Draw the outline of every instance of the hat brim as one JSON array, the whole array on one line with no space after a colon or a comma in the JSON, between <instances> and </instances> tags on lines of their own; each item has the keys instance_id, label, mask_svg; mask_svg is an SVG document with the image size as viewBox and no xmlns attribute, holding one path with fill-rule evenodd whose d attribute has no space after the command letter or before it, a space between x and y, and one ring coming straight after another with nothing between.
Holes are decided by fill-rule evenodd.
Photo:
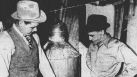
<instances>
[{"instance_id":1,"label":"hat brim","mask_svg":"<svg viewBox=\"0 0 137 77\"><path fill-rule=\"evenodd\" d=\"M21 19L19 16L18 18L17 11L12 14L11 17L15 19L27 21L32 22L36 22L41 23L46 21L47 19L47 17L43 10L40 10L40 16L38 18L32 19Z\"/></svg>"}]
</instances>

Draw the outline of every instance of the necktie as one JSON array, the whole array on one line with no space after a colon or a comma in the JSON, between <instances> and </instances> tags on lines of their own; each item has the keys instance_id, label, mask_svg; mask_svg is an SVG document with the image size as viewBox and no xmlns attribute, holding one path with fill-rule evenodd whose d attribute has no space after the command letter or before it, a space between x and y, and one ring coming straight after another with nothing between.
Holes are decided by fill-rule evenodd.
<instances>
[{"instance_id":1,"label":"necktie","mask_svg":"<svg viewBox=\"0 0 137 77\"><path fill-rule=\"evenodd\" d=\"M29 47L32 48L32 36L28 35L25 36L25 37L29 44Z\"/></svg>"}]
</instances>

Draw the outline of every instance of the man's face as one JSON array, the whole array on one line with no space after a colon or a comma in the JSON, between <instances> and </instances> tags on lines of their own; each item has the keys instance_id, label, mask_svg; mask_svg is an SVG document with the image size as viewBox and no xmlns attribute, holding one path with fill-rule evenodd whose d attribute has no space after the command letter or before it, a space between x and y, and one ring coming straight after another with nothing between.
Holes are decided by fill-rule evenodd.
<instances>
[{"instance_id":1,"label":"man's face","mask_svg":"<svg viewBox=\"0 0 137 77\"><path fill-rule=\"evenodd\" d=\"M40 24L36 22L28 22L24 21L21 25L22 25L21 28L21 32L23 32L23 34L28 35L32 34L33 32L37 31L37 26Z\"/></svg>"},{"instance_id":2,"label":"man's face","mask_svg":"<svg viewBox=\"0 0 137 77\"><path fill-rule=\"evenodd\" d=\"M88 33L89 37L89 40L94 41L92 42L96 44L101 41L102 31L93 31Z\"/></svg>"}]
</instances>

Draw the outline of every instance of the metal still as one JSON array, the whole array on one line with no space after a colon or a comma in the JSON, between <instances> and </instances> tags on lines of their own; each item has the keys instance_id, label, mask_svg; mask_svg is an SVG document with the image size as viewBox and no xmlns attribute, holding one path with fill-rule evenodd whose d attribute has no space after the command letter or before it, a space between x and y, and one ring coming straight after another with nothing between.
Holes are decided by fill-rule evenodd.
<instances>
[{"instance_id":1,"label":"metal still","mask_svg":"<svg viewBox=\"0 0 137 77\"><path fill-rule=\"evenodd\" d=\"M57 77L80 77L81 73L81 57L78 51L67 42L67 30L66 26L62 23L57 23L59 24L54 25L52 30L51 32L51 36L49 37L49 41L46 49L45 50L47 56L50 62L52 68L56 76Z\"/></svg>"}]
</instances>

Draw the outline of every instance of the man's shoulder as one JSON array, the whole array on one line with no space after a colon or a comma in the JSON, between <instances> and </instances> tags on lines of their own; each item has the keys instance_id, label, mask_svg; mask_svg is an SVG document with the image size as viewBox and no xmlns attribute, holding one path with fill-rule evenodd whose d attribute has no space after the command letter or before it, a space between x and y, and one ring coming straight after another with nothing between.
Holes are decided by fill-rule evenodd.
<instances>
[{"instance_id":1,"label":"man's shoulder","mask_svg":"<svg viewBox=\"0 0 137 77\"><path fill-rule=\"evenodd\" d=\"M0 40L6 40L10 38L10 37L7 31L2 31L4 32L0 32Z\"/></svg>"},{"instance_id":2,"label":"man's shoulder","mask_svg":"<svg viewBox=\"0 0 137 77\"><path fill-rule=\"evenodd\" d=\"M111 38L109 43L108 46L110 47L115 46L119 46L124 44L124 43L120 41L120 40L115 38Z\"/></svg>"},{"instance_id":3,"label":"man's shoulder","mask_svg":"<svg viewBox=\"0 0 137 77\"><path fill-rule=\"evenodd\" d=\"M0 54L6 54L10 53L8 54L12 53L13 54L15 46L14 47L14 43L12 39L8 33L7 31L2 31L4 32L0 32Z\"/></svg>"},{"instance_id":4,"label":"man's shoulder","mask_svg":"<svg viewBox=\"0 0 137 77\"><path fill-rule=\"evenodd\" d=\"M8 45L6 46L13 45L13 42L10 36L7 31L2 31L4 32L0 32L0 46L3 46L1 45L5 46Z\"/></svg>"}]
</instances>

